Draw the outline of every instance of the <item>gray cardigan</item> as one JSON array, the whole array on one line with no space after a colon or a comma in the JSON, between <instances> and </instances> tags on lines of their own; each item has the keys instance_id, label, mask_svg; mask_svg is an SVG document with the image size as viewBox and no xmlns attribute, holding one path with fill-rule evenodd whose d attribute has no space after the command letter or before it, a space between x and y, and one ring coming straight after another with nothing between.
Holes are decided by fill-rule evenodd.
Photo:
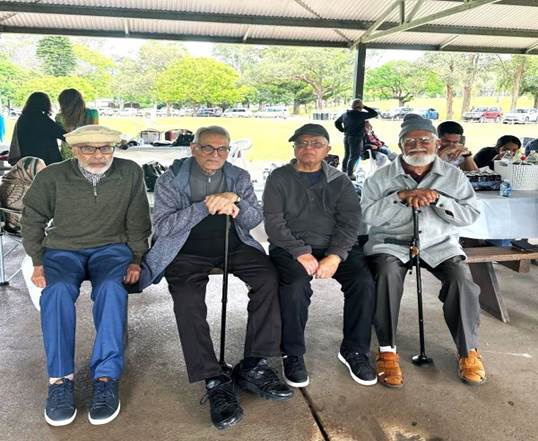
<instances>
[{"instance_id":1,"label":"gray cardigan","mask_svg":"<svg viewBox=\"0 0 538 441\"><path fill-rule=\"evenodd\" d=\"M190 157L174 161L170 169L161 175L157 181L155 189L155 203L153 213L154 232L153 245L145 257L143 264L143 269L139 283L141 289L160 281L164 271L178 253L186 241L192 228L205 218L209 213L204 202L192 202L189 182L191 165L194 158ZM240 212L234 222L237 233L242 242L263 252L263 247L250 235L250 231L262 221L262 211L258 203L248 172L227 162L222 166L228 190L237 194L242 198L238 204Z\"/></svg>"},{"instance_id":2,"label":"gray cardigan","mask_svg":"<svg viewBox=\"0 0 538 441\"><path fill-rule=\"evenodd\" d=\"M436 204L421 208L419 216L421 251L421 258L433 268L448 259L460 255L465 256L462 248L459 243L458 227L470 225L476 221L480 215L474 190L466 176L457 168L440 159L436 158L429 173L418 183L403 170L399 157L389 165L380 169L366 180L362 194L363 220L370 226L369 239L364 248L367 255L383 253L393 255L405 263L409 260L409 250L406 246L384 243L384 239L389 238L409 240L413 233L412 210L400 201L398 191L420 188L430 188L441 194Z\"/></svg>"}]
</instances>

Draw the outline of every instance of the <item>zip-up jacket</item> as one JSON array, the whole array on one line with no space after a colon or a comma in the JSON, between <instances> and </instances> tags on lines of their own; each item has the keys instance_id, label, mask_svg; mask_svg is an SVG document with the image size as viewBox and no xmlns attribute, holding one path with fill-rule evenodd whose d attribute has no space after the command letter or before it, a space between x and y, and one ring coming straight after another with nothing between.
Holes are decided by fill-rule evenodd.
<instances>
[{"instance_id":1,"label":"zip-up jacket","mask_svg":"<svg viewBox=\"0 0 538 441\"><path fill-rule=\"evenodd\" d=\"M352 110L354 109L348 110L339 117L335 122L335 126L340 132L344 132L345 136L357 136L362 137L364 133L365 120L378 116L378 112L368 106L363 106L366 111Z\"/></svg>"},{"instance_id":2,"label":"zip-up jacket","mask_svg":"<svg viewBox=\"0 0 538 441\"><path fill-rule=\"evenodd\" d=\"M133 161L114 157L111 167L95 187L81 173L76 159L67 160L50 166L38 173L23 200L24 207L21 222L24 248L36 266L42 264L42 254L45 248L76 250L120 243L126 243L133 252L133 263L139 263L148 246L148 238L151 232L151 225L148 202L145 189L142 169Z\"/></svg>"},{"instance_id":3,"label":"zip-up jacket","mask_svg":"<svg viewBox=\"0 0 538 441\"><path fill-rule=\"evenodd\" d=\"M361 216L360 201L349 178L337 169L322 161L323 178L311 188L295 168L296 159L288 164L276 169L268 177L263 195L265 227L271 247L283 248L296 258L301 255L311 253L313 249L326 249L326 255L334 254L345 260L350 250L357 241Z\"/></svg>"}]
</instances>

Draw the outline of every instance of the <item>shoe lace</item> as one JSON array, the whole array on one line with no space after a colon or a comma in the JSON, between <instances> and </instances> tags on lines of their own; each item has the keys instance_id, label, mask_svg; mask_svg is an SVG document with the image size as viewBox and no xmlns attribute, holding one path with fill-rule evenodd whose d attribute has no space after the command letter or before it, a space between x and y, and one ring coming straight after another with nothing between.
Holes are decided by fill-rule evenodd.
<instances>
[{"instance_id":1,"label":"shoe lace","mask_svg":"<svg viewBox=\"0 0 538 441\"><path fill-rule=\"evenodd\" d=\"M70 407L70 402L69 397L70 393L69 386L65 383L58 384L53 384L51 387L49 396L50 402L53 407L59 408L66 407Z\"/></svg>"},{"instance_id":2,"label":"shoe lace","mask_svg":"<svg viewBox=\"0 0 538 441\"><path fill-rule=\"evenodd\" d=\"M231 381L230 382L222 383L208 390L200 400L200 405L204 404L210 399L214 406L220 408L229 405L231 400L237 400L235 393L233 389L230 385Z\"/></svg>"},{"instance_id":3,"label":"shoe lace","mask_svg":"<svg viewBox=\"0 0 538 441\"><path fill-rule=\"evenodd\" d=\"M94 387L92 406L94 408L98 408L110 406L110 402L114 400L114 391L112 386L112 382L97 381Z\"/></svg>"}]
</instances>

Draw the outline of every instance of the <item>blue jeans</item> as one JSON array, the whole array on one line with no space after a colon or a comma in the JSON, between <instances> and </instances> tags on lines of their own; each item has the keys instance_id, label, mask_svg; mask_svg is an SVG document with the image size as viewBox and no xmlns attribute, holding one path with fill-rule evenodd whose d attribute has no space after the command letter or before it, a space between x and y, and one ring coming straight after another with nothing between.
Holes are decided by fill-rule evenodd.
<instances>
[{"instance_id":1,"label":"blue jeans","mask_svg":"<svg viewBox=\"0 0 538 441\"><path fill-rule=\"evenodd\" d=\"M92 284L93 316L96 333L90 367L92 378L107 377L119 379L124 366L123 345L123 336L126 319L127 293L121 282L132 259L132 252L126 244L113 244L94 248L90 248L73 251L54 249L46 249L43 256L43 263L47 285L40 298L41 314L41 323L49 377L62 377L74 372L74 362L76 315L75 303L78 298L81 282L89 278Z\"/></svg>"}]
</instances>

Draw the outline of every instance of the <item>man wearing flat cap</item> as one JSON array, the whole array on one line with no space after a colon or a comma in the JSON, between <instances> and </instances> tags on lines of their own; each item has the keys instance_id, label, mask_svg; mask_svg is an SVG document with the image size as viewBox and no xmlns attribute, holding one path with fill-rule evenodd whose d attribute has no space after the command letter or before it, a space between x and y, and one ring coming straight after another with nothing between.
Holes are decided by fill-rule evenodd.
<instances>
[{"instance_id":1,"label":"man wearing flat cap","mask_svg":"<svg viewBox=\"0 0 538 441\"><path fill-rule=\"evenodd\" d=\"M389 166L380 169L371 177L366 180L361 201L364 220L370 226L369 237L364 250L369 257L377 284L376 309L374 322L380 347L377 362L378 379L387 387L402 387L404 382L396 346L396 332L404 281L410 260L408 244L413 235L412 208L419 209L420 263L443 283L438 297L443 303L444 317L458 351L459 375L463 382L474 385L483 383L487 378L481 357L478 351L479 301L480 288L472 281L470 272L465 262L465 254L459 243L458 227L472 224L479 216L475 194L467 178L460 170L437 157L438 142L435 129L430 120L412 114L406 116L401 126L399 141L402 154ZM402 245L393 243L401 240Z\"/></svg>"},{"instance_id":2,"label":"man wearing flat cap","mask_svg":"<svg viewBox=\"0 0 538 441\"><path fill-rule=\"evenodd\" d=\"M323 126L316 124L306 124L296 130L289 140L293 145L295 158L288 164L274 170L268 178L263 196L265 225L270 245L270 255L279 273L280 283L279 291L282 320L282 335L283 369L286 382L293 387L303 387L309 384L309 376L304 360L306 350L304 333L312 291L310 284L312 278L334 278L341 284L344 295L343 328L343 337L337 357L348 369L353 380L363 385L374 385L377 378L369 360L371 329L374 306L375 285L361 248L357 243L361 215L359 199L349 178L343 173L328 165L324 160L330 150L329 135Z\"/></svg>"},{"instance_id":3,"label":"man wearing flat cap","mask_svg":"<svg viewBox=\"0 0 538 441\"><path fill-rule=\"evenodd\" d=\"M98 125L82 126L64 136L73 150L74 158L49 166L37 175L25 197L21 223L24 248L34 263L32 282L43 289L40 300L41 320L49 382L48 395L44 416L48 424L61 427L72 422L77 412L74 398L75 306L82 280L89 279L92 285L93 315L96 332L90 367L90 372L93 383L93 394L88 416L91 424L98 425L108 423L118 415L120 408L118 386L124 363L123 337L126 320L127 294L124 284L133 284L139 279L141 258L147 249L151 226L142 170L136 163L125 159L113 158L114 147L120 140L119 132Z\"/></svg>"}]
</instances>

